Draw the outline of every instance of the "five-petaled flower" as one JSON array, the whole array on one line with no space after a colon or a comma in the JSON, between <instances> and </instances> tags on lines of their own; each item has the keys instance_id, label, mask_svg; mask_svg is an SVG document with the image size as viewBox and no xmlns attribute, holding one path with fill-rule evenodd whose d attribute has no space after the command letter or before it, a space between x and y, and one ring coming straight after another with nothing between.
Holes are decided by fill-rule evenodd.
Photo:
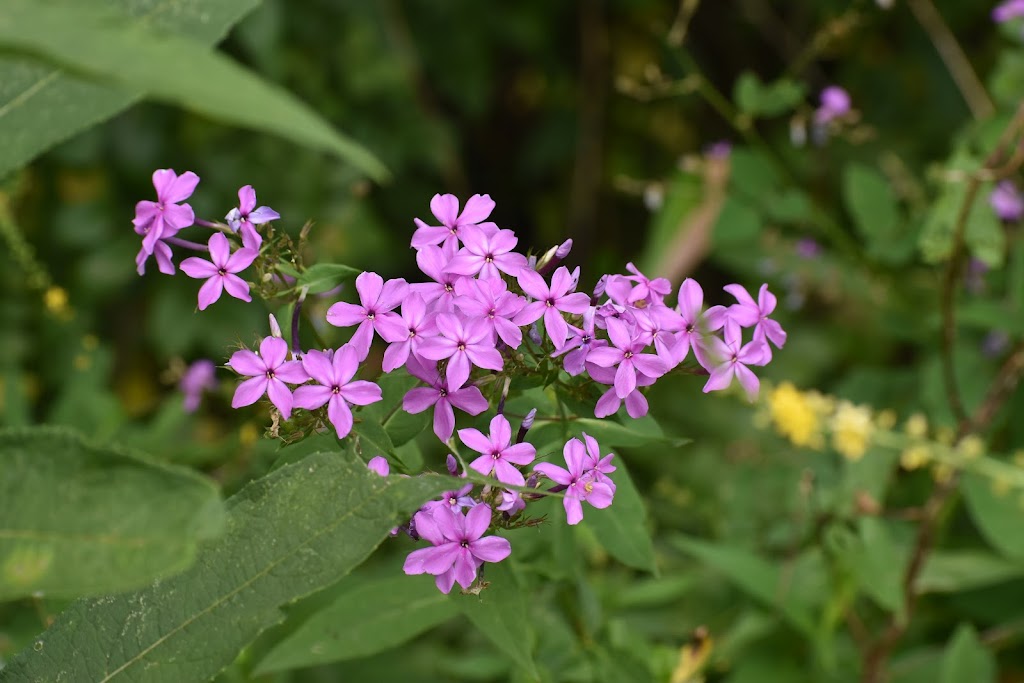
<instances>
[{"instance_id":1,"label":"five-petaled flower","mask_svg":"<svg viewBox=\"0 0 1024 683\"><path fill-rule=\"evenodd\" d=\"M599 509L608 507L613 502L614 490L605 479L599 480L594 474L597 468L584 445L579 439L573 438L566 443L563 449L563 455L568 468L564 468L550 463L540 463L534 469L565 488L563 503L569 525L577 524L583 519L582 501L586 501L594 507ZM592 448L599 453L595 440ZM605 465L605 472L609 471Z\"/></svg>"},{"instance_id":2,"label":"five-petaled flower","mask_svg":"<svg viewBox=\"0 0 1024 683\"><path fill-rule=\"evenodd\" d=\"M262 243L262 238L256 230L255 226L264 224L280 219L280 214L269 207L263 206L256 208L256 195L252 185L246 185L238 190L239 206L234 208L227 214L225 219L232 230L241 234L243 246L247 248L258 250Z\"/></svg>"},{"instance_id":3,"label":"five-petaled flower","mask_svg":"<svg viewBox=\"0 0 1024 683\"><path fill-rule=\"evenodd\" d=\"M232 407L237 408L250 405L266 394L285 420L289 419L293 405L293 397L285 383L302 384L310 378L299 361L285 361L289 348L285 340L275 337L266 337L261 341L258 355L250 350L244 349L234 352L227 364L241 375L250 377L238 386L232 399Z\"/></svg>"},{"instance_id":4,"label":"five-petaled flower","mask_svg":"<svg viewBox=\"0 0 1024 683\"><path fill-rule=\"evenodd\" d=\"M381 276L372 272L363 272L356 279L356 287L360 300L360 305L343 302L334 303L327 311L327 322L339 327L359 326L349 342L356 351L360 362L366 359L370 348L374 331L384 338L400 336L404 331L400 316L392 311L401 304L408 292L408 285L404 279L393 279L385 282Z\"/></svg>"},{"instance_id":5,"label":"five-petaled flower","mask_svg":"<svg viewBox=\"0 0 1024 683\"><path fill-rule=\"evenodd\" d=\"M313 350L303 354L301 362L304 370L317 384L298 386L293 395L293 407L313 410L327 404L328 419L335 428L338 438L343 438L349 434L353 425L353 417L349 405L367 405L381 400L382 394L378 384L363 380L351 381L358 368L357 352L349 345L344 345L333 353L333 359L321 351Z\"/></svg>"},{"instance_id":6,"label":"five-petaled flower","mask_svg":"<svg viewBox=\"0 0 1024 683\"><path fill-rule=\"evenodd\" d=\"M516 276L522 290L536 301L527 304L516 318L516 324L523 325L532 323L543 317L546 331L556 349L560 349L564 344L569 334L569 328L562 313L581 314L590 306L590 297L584 293L571 293L575 286L575 279L565 266L557 268L552 277L550 287L536 271L525 268Z\"/></svg>"},{"instance_id":7,"label":"five-petaled flower","mask_svg":"<svg viewBox=\"0 0 1024 683\"><path fill-rule=\"evenodd\" d=\"M194 212L190 204L178 204L191 196L200 179L191 170L178 176L173 169L159 169L152 174L152 181L157 193L157 202L143 200L136 203L136 213L133 223L135 232L143 236L142 247L136 259L137 270L140 275L144 274L145 262L149 256L155 254L160 271L166 274L174 274L170 247L162 240L173 236L180 230L191 226L195 220Z\"/></svg>"},{"instance_id":8,"label":"five-petaled flower","mask_svg":"<svg viewBox=\"0 0 1024 683\"><path fill-rule=\"evenodd\" d=\"M419 219L414 219L417 229L412 236L411 247L418 249L428 245L436 245L440 243L453 254L457 250L459 241L470 232L484 228L498 229L493 222L484 222L494 208L495 202L487 195L474 195L468 200L461 214L459 212L459 201L454 195L448 194L443 195L437 194L431 200L430 205L431 211L437 220L441 222L442 226L429 226Z\"/></svg>"},{"instance_id":9,"label":"five-petaled flower","mask_svg":"<svg viewBox=\"0 0 1024 683\"><path fill-rule=\"evenodd\" d=\"M533 445L525 442L511 445L512 433L510 424L504 416L500 414L491 419L490 426L490 434L486 436L478 430L471 428L459 430L458 434L461 441L467 446L481 455L469 464L470 468L484 475L493 474L501 482L512 485L523 486L525 482L523 475L514 465L526 465L534 461L536 451Z\"/></svg>"},{"instance_id":10,"label":"five-petaled flower","mask_svg":"<svg viewBox=\"0 0 1024 683\"><path fill-rule=\"evenodd\" d=\"M228 239L223 233L217 232L210 237L209 244L210 261L197 257L191 257L181 262L180 267L188 276L197 279L208 278L199 290L198 297L199 310L204 310L219 299L224 289L233 297L247 302L251 301L248 283L236 275L251 265L258 255L256 250L243 248L231 253Z\"/></svg>"},{"instance_id":11,"label":"five-petaled flower","mask_svg":"<svg viewBox=\"0 0 1024 683\"><path fill-rule=\"evenodd\" d=\"M418 549L409 554L404 564L405 573L411 575L427 573L436 576L436 585L443 593L449 593L456 581L464 589L468 589L476 578L479 567L485 562L498 562L510 556L511 548L509 540L496 536L483 536L490 525L492 512L489 506L481 504L473 507L465 514L450 511L447 507L438 507L428 512L419 512L413 517L418 535L432 543L432 547Z\"/></svg>"}]
</instances>

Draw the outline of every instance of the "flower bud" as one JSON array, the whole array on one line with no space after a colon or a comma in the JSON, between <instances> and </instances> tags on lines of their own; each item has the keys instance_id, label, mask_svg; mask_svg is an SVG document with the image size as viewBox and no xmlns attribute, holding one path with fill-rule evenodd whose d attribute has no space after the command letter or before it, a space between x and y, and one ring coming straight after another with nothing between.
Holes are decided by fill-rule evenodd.
<instances>
[{"instance_id":1,"label":"flower bud","mask_svg":"<svg viewBox=\"0 0 1024 683\"><path fill-rule=\"evenodd\" d=\"M500 399L499 400L496 411L498 415L502 415L507 397L511 381L511 377L506 377L504 383Z\"/></svg>"},{"instance_id":2,"label":"flower bud","mask_svg":"<svg viewBox=\"0 0 1024 683\"><path fill-rule=\"evenodd\" d=\"M453 454L448 454L446 460L446 466L448 471L450 475L455 476L458 471L458 462Z\"/></svg>"},{"instance_id":3,"label":"flower bud","mask_svg":"<svg viewBox=\"0 0 1024 683\"><path fill-rule=\"evenodd\" d=\"M573 245L573 240L570 238L565 241L560 245L557 248L554 255L556 259L562 260L566 258L570 252Z\"/></svg>"},{"instance_id":4,"label":"flower bud","mask_svg":"<svg viewBox=\"0 0 1024 683\"><path fill-rule=\"evenodd\" d=\"M521 443L523 442L528 431L533 425L537 411L535 407L529 411L523 420L517 434L515 443Z\"/></svg>"},{"instance_id":5,"label":"flower bud","mask_svg":"<svg viewBox=\"0 0 1024 683\"><path fill-rule=\"evenodd\" d=\"M283 338L282 331L276 318L273 314L269 314L269 324L271 332L271 336L278 338Z\"/></svg>"}]
</instances>

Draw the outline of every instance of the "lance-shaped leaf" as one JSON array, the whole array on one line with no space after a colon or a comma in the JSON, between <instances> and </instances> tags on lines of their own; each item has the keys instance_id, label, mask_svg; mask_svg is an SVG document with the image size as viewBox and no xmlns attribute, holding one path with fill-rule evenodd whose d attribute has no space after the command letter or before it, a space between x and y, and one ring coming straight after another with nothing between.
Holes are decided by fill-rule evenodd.
<instances>
[{"instance_id":1,"label":"lance-shaped leaf","mask_svg":"<svg viewBox=\"0 0 1024 683\"><path fill-rule=\"evenodd\" d=\"M328 123L294 96L192 38L151 29L105 7L68 1L39 3L34 0L6 0L0 16L0 47L26 54L89 77L147 95L232 124L277 134L304 145L336 154L377 179L387 177L387 170L370 152L334 130Z\"/></svg>"},{"instance_id":2,"label":"lance-shaped leaf","mask_svg":"<svg viewBox=\"0 0 1024 683\"><path fill-rule=\"evenodd\" d=\"M613 505L605 509L585 508L584 523L593 530L599 542L617 559L627 565L657 574L656 560L651 536L646 525L646 516L643 501L621 459L615 458L616 472L608 476L617 484Z\"/></svg>"},{"instance_id":3,"label":"lance-shaped leaf","mask_svg":"<svg viewBox=\"0 0 1024 683\"><path fill-rule=\"evenodd\" d=\"M0 602L38 592L55 597L69 598L138 588L156 578L184 570L195 560L200 540L215 535L223 529L224 511L216 485L188 469L157 464L109 448L94 446L67 429L37 428L0 431Z\"/></svg>"},{"instance_id":4,"label":"lance-shaped leaf","mask_svg":"<svg viewBox=\"0 0 1024 683\"><path fill-rule=\"evenodd\" d=\"M223 538L202 548L191 570L138 592L73 603L35 643L12 660L4 672L14 680L71 680L84 683L205 681L217 674L260 632L283 619L280 606L332 584L364 560L395 526L425 501L452 486L449 478L432 475L421 477L379 477L349 453L315 453L250 484L228 501L227 532Z\"/></svg>"},{"instance_id":5,"label":"lance-shaped leaf","mask_svg":"<svg viewBox=\"0 0 1024 683\"><path fill-rule=\"evenodd\" d=\"M23 55L0 53L0 138L5 142L0 151L0 176L29 162L37 155L77 133L111 117L142 98L141 92L95 81L74 72ZM201 3L172 0L107 0L106 7L153 29L187 35L204 46L210 46L222 39L229 29L258 4L258 0L205 0Z\"/></svg>"}]
</instances>

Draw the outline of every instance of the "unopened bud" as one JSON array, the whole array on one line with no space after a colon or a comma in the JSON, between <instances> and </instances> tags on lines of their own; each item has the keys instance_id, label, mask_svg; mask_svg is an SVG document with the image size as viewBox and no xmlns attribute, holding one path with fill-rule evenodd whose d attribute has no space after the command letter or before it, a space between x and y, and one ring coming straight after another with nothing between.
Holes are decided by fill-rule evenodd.
<instances>
[{"instance_id":1,"label":"unopened bud","mask_svg":"<svg viewBox=\"0 0 1024 683\"><path fill-rule=\"evenodd\" d=\"M535 408L530 410L524 418L518 431L516 438L516 444L523 442L528 431L533 425L537 412Z\"/></svg>"},{"instance_id":2,"label":"unopened bud","mask_svg":"<svg viewBox=\"0 0 1024 683\"><path fill-rule=\"evenodd\" d=\"M551 248L539 259L536 268L539 274L546 276L550 274L570 252L573 243L570 238L561 244Z\"/></svg>"},{"instance_id":3,"label":"unopened bud","mask_svg":"<svg viewBox=\"0 0 1024 683\"><path fill-rule=\"evenodd\" d=\"M535 488L538 483L538 477L536 473L532 473L526 482L526 486L530 488Z\"/></svg>"},{"instance_id":4,"label":"unopened bud","mask_svg":"<svg viewBox=\"0 0 1024 683\"><path fill-rule=\"evenodd\" d=\"M540 346L542 343L542 339L537 322L534 322L531 326L528 332L528 337L535 345Z\"/></svg>"},{"instance_id":5,"label":"unopened bud","mask_svg":"<svg viewBox=\"0 0 1024 683\"><path fill-rule=\"evenodd\" d=\"M446 466L448 471L450 475L455 476L458 470L458 463L456 459L453 454L448 454L446 460Z\"/></svg>"},{"instance_id":6,"label":"unopened bud","mask_svg":"<svg viewBox=\"0 0 1024 683\"><path fill-rule=\"evenodd\" d=\"M601 298L605 293L606 288L609 275L605 274L600 277L595 286L592 298L592 302L596 305L597 300Z\"/></svg>"},{"instance_id":7,"label":"unopened bud","mask_svg":"<svg viewBox=\"0 0 1024 683\"><path fill-rule=\"evenodd\" d=\"M283 334L278 322L273 314L269 314L269 324L272 337L279 338L283 338Z\"/></svg>"},{"instance_id":8,"label":"unopened bud","mask_svg":"<svg viewBox=\"0 0 1024 683\"><path fill-rule=\"evenodd\" d=\"M557 248L554 255L557 259L561 260L566 258L569 254L572 248L573 244L573 240L570 238L565 241L560 245Z\"/></svg>"},{"instance_id":9,"label":"unopened bud","mask_svg":"<svg viewBox=\"0 0 1024 683\"><path fill-rule=\"evenodd\" d=\"M511 381L511 377L506 377L504 383L500 399L499 400L496 411L498 415L502 415L507 397Z\"/></svg>"}]
</instances>

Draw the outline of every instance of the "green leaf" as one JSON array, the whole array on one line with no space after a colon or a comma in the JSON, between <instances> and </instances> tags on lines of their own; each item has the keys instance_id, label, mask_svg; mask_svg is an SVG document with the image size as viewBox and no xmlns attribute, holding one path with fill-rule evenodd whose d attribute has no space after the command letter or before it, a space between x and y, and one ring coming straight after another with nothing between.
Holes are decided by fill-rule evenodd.
<instances>
[{"instance_id":1,"label":"green leaf","mask_svg":"<svg viewBox=\"0 0 1024 683\"><path fill-rule=\"evenodd\" d=\"M762 83L758 76L752 72L746 71L738 78L734 87L734 100L741 112L756 117L762 116L767 117L775 116L791 111L804 97L807 89L804 85L791 79L783 78L768 84Z\"/></svg>"},{"instance_id":2,"label":"green leaf","mask_svg":"<svg viewBox=\"0 0 1024 683\"><path fill-rule=\"evenodd\" d=\"M532 653L535 636L527 611L526 595L519 584L517 576L510 566L509 561L485 565L486 578L489 584L478 596L469 595L458 596L457 602L464 613L475 626L518 666L522 668L535 679L539 677Z\"/></svg>"},{"instance_id":3,"label":"green leaf","mask_svg":"<svg viewBox=\"0 0 1024 683\"><path fill-rule=\"evenodd\" d=\"M994 683L996 679L996 664L994 656L984 647L972 625L964 623L959 626L947 646L943 655L939 683Z\"/></svg>"},{"instance_id":4,"label":"green leaf","mask_svg":"<svg viewBox=\"0 0 1024 683\"><path fill-rule=\"evenodd\" d=\"M905 261L912 255L913 249L898 202L897 197L890 183L880 173L865 165L854 163L844 168L843 183L843 199L859 234L867 243L868 256L880 262L890 264L897 264Z\"/></svg>"},{"instance_id":5,"label":"green leaf","mask_svg":"<svg viewBox=\"0 0 1024 683\"><path fill-rule=\"evenodd\" d=\"M401 463L407 470L406 463L400 460L393 444L385 429L372 418L366 418L354 424L352 434L356 437L355 446L356 450L367 460L379 455L384 457L393 463Z\"/></svg>"},{"instance_id":6,"label":"green leaf","mask_svg":"<svg viewBox=\"0 0 1024 683\"><path fill-rule=\"evenodd\" d=\"M329 291L348 281L356 278L362 271L344 264L318 263L309 267L298 276L295 286L297 290L308 286L308 294L317 294Z\"/></svg>"},{"instance_id":7,"label":"green leaf","mask_svg":"<svg viewBox=\"0 0 1024 683\"><path fill-rule=\"evenodd\" d=\"M0 431L0 498L5 512L0 516L0 602L41 592L51 597L69 598L128 590L186 569L195 560L200 540L212 537L223 530L224 511L217 487L209 480L187 469L152 463L114 449L95 445L68 430L40 427Z\"/></svg>"},{"instance_id":8,"label":"green leaf","mask_svg":"<svg viewBox=\"0 0 1024 683\"><path fill-rule=\"evenodd\" d=\"M314 111L283 89L270 83L221 54L207 49L207 45L183 35L157 31L105 7L65 1L41 3L34 0L6 0L0 20L0 45L124 88L129 93L124 103L132 101L135 91L232 124L276 134L314 149L328 151L348 161L376 179L384 179L388 172L372 154L335 130Z\"/></svg>"},{"instance_id":9,"label":"green leaf","mask_svg":"<svg viewBox=\"0 0 1024 683\"><path fill-rule=\"evenodd\" d=\"M419 384L419 380L402 369L382 375L374 380L382 391L382 400L363 408L362 415L365 420L375 420L382 425L396 448L410 441L425 429L430 422L431 413L426 411L413 415L401 409L403 398L408 391Z\"/></svg>"},{"instance_id":10,"label":"green leaf","mask_svg":"<svg viewBox=\"0 0 1024 683\"><path fill-rule=\"evenodd\" d=\"M621 459L615 458L616 471L610 476L616 485L613 505L604 509L598 509L585 505L584 523L592 530L600 543L611 555L626 565L657 574L657 569L654 548L646 523L646 514L643 501Z\"/></svg>"},{"instance_id":11,"label":"green leaf","mask_svg":"<svg viewBox=\"0 0 1024 683\"><path fill-rule=\"evenodd\" d=\"M830 526L826 539L829 549L849 570L856 580L858 588L883 608L891 612L899 612L904 608L903 571L908 554L905 549L895 544L884 521L873 517L862 517L858 522L858 528L856 533L840 525Z\"/></svg>"},{"instance_id":12,"label":"green leaf","mask_svg":"<svg viewBox=\"0 0 1024 683\"><path fill-rule=\"evenodd\" d=\"M918 592L950 593L975 589L1019 578L1024 575L1024 564L1018 561L1011 561L983 551L933 551L928 557L916 584Z\"/></svg>"},{"instance_id":13,"label":"green leaf","mask_svg":"<svg viewBox=\"0 0 1024 683\"><path fill-rule=\"evenodd\" d=\"M728 248L755 243L760 236L762 223L759 214L743 202L730 196L725 202L712 232L712 243L717 248Z\"/></svg>"},{"instance_id":14,"label":"green leaf","mask_svg":"<svg viewBox=\"0 0 1024 683\"><path fill-rule=\"evenodd\" d=\"M986 477L968 472L964 476L962 488L970 516L990 545L1008 557L1016 559L1024 559L1024 534L1020 533L1022 519L1024 519L1024 503L1018 491L1011 491L1000 494L994 490L992 480Z\"/></svg>"},{"instance_id":15,"label":"green leaf","mask_svg":"<svg viewBox=\"0 0 1024 683\"><path fill-rule=\"evenodd\" d=\"M781 614L794 626L808 636L813 636L816 629L808 603L810 596L805 593L806 587L793 582L790 577L784 580L783 569L742 548L710 543L680 535L672 539L674 545L722 573L741 589Z\"/></svg>"},{"instance_id":16,"label":"green leaf","mask_svg":"<svg viewBox=\"0 0 1024 683\"><path fill-rule=\"evenodd\" d=\"M275 647L261 660L255 671L256 675L295 668L312 666L370 655L401 644L437 625L447 621L459 613L459 607L450 596L439 592L432 576L408 576L401 574L392 577L352 583L352 587L318 611Z\"/></svg>"},{"instance_id":17,"label":"green leaf","mask_svg":"<svg viewBox=\"0 0 1024 683\"><path fill-rule=\"evenodd\" d=\"M37 155L69 137L113 116L141 99L142 93L95 81L71 70L64 70L28 57L11 54L0 54L0 137L4 142L0 156L0 176L27 163ZM201 2L183 2L179 0L109 0L104 4L153 29L187 35L205 47L218 43L232 26L259 4L259 0L205 0Z\"/></svg>"},{"instance_id":18,"label":"green leaf","mask_svg":"<svg viewBox=\"0 0 1024 683\"><path fill-rule=\"evenodd\" d=\"M279 607L334 583L363 561L393 528L424 502L452 486L447 476L381 477L369 471L352 453L313 454L300 462L285 466L250 484L228 501L228 532L220 541L204 546L191 570L138 592L76 602L29 648L10 661L4 673L14 680L68 680L154 682L200 681L209 679L231 662L260 632L283 618Z\"/></svg>"}]
</instances>

